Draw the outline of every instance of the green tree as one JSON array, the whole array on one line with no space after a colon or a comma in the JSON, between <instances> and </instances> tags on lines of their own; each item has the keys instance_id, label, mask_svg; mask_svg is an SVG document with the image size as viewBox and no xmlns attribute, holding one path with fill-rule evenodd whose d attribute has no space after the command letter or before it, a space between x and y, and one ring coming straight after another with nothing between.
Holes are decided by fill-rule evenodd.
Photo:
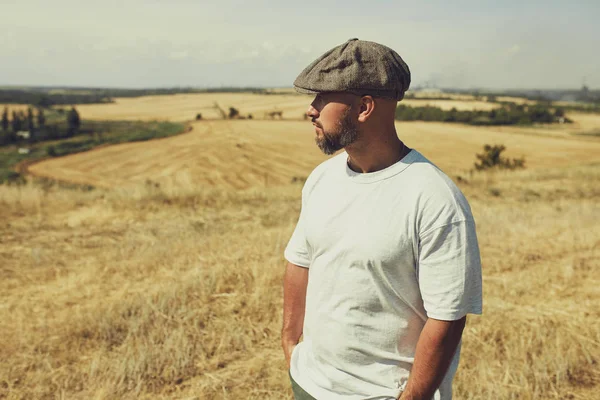
<instances>
[{"instance_id":1,"label":"green tree","mask_svg":"<svg viewBox=\"0 0 600 400\"><path fill-rule=\"evenodd\" d=\"M1 122L2 130L6 132L7 131L8 131L9 122L8 115L8 107L5 106L4 110L2 114Z\"/></svg>"},{"instance_id":2,"label":"green tree","mask_svg":"<svg viewBox=\"0 0 600 400\"><path fill-rule=\"evenodd\" d=\"M68 112L67 116L68 132L68 136L70 137L75 135L78 133L80 126L80 118L79 114L75 108L76 107L72 107L70 111Z\"/></svg>"},{"instance_id":3,"label":"green tree","mask_svg":"<svg viewBox=\"0 0 600 400\"><path fill-rule=\"evenodd\" d=\"M52 101L47 95L43 95L36 101L36 105L43 108L47 108L51 106L52 105Z\"/></svg>"},{"instance_id":4,"label":"green tree","mask_svg":"<svg viewBox=\"0 0 600 400\"><path fill-rule=\"evenodd\" d=\"M21 130L22 126L22 122L20 118L20 116L17 112L13 111L12 116L11 124L13 133L16 135L17 132Z\"/></svg>"},{"instance_id":5,"label":"green tree","mask_svg":"<svg viewBox=\"0 0 600 400\"><path fill-rule=\"evenodd\" d=\"M39 128L43 128L45 125L46 120L45 117L43 110L41 109L42 108L38 109L37 119L37 123Z\"/></svg>"},{"instance_id":6,"label":"green tree","mask_svg":"<svg viewBox=\"0 0 600 400\"><path fill-rule=\"evenodd\" d=\"M27 122L29 134L29 138L30 142L34 142L35 140L35 129L34 118L33 109L29 106L27 113Z\"/></svg>"}]
</instances>

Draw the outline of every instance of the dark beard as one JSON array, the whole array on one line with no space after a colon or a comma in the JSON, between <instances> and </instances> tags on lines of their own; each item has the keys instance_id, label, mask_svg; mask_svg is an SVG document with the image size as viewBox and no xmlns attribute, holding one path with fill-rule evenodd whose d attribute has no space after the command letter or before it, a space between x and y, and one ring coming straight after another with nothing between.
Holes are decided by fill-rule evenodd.
<instances>
[{"instance_id":1,"label":"dark beard","mask_svg":"<svg viewBox=\"0 0 600 400\"><path fill-rule=\"evenodd\" d=\"M316 137L315 142L324 154L331 155L343 148L355 142L358 137L358 129L351 119L350 113L348 112L339 124L339 133L330 133L323 131L323 138Z\"/></svg>"}]
</instances>

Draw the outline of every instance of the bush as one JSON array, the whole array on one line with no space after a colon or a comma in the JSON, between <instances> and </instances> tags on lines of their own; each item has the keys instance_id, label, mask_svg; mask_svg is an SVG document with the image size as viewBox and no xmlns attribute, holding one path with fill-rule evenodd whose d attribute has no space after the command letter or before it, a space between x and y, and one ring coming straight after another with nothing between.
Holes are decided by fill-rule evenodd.
<instances>
[{"instance_id":1,"label":"bush","mask_svg":"<svg viewBox=\"0 0 600 400\"><path fill-rule=\"evenodd\" d=\"M200 120L202 119L202 115L203 114L199 113L197 114L196 115L196 120Z\"/></svg>"},{"instance_id":2,"label":"bush","mask_svg":"<svg viewBox=\"0 0 600 400\"><path fill-rule=\"evenodd\" d=\"M480 171L490 169L507 169L511 170L525 168L525 158L516 159L502 158L501 153L506 150L505 145L495 145L493 146L485 144L484 147L484 152L480 154L476 154L476 158L480 161L474 164L475 170Z\"/></svg>"},{"instance_id":3,"label":"bush","mask_svg":"<svg viewBox=\"0 0 600 400\"><path fill-rule=\"evenodd\" d=\"M24 177L20 174L17 172L10 170L0 169L0 183L17 184L24 184L26 181Z\"/></svg>"},{"instance_id":4,"label":"bush","mask_svg":"<svg viewBox=\"0 0 600 400\"><path fill-rule=\"evenodd\" d=\"M229 110L228 118L231 119L233 119L239 116L239 110L233 107L230 107Z\"/></svg>"}]
</instances>

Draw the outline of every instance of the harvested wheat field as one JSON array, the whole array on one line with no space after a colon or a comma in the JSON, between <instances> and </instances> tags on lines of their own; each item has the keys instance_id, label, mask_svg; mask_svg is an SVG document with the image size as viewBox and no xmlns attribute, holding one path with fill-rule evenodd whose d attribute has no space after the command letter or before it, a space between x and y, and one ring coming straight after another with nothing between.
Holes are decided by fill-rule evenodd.
<instances>
[{"instance_id":1,"label":"harvested wheat field","mask_svg":"<svg viewBox=\"0 0 600 400\"><path fill-rule=\"evenodd\" d=\"M6 107L7 110L8 108L9 116L8 114L9 120L12 119L12 113L13 111L27 113L28 109L32 106L25 104L0 104L0 113L2 113Z\"/></svg>"},{"instance_id":2,"label":"harvested wheat field","mask_svg":"<svg viewBox=\"0 0 600 400\"><path fill-rule=\"evenodd\" d=\"M203 93L201 94L185 94L150 96L131 98L116 98L114 103L82 105L78 106L78 110L83 118L103 120L161 120L182 121L193 120L198 113L202 114L203 119L223 119L221 112L228 113L230 107L234 107L239 110L241 116L246 116L251 113L254 119L265 119L265 112L283 111L283 119L301 119L307 107L307 97L290 94L279 94L265 95L246 93Z\"/></svg>"},{"instance_id":3,"label":"harvested wheat field","mask_svg":"<svg viewBox=\"0 0 600 400\"><path fill-rule=\"evenodd\" d=\"M287 120L301 120L308 106L312 100L310 96L296 94L282 89L274 94L228 93L212 93L148 96L133 98L116 98L114 103L79 105L77 109L83 118L98 120L160 120L183 121L195 119L196 114L201 113L204 119L223 119L221 112L228 113L230 106L239 110L241 116L252 114L253 119L270 119L269 112L278 111L283 111L281 118ZM475 109L490 110L500 105L481 101L457 100L431 100L407 99L402 103L414 107L430 105L449 110L454 107L460 110L471 110Z\"/></svg>"},{"instance_id":4,"label":"harvested wheat field","mask_svg":"<svg viewBox=\"0 0 600 400\"><path fill-rule=\"evenodd\" d=\"M492 103L483 101L467 100L437 100L415 99L406 99L401 101L401 104L413 107L422 107L427 106L440 108L444 110L450 110L455 107L459 111L463 111L482 110L487 111L498 108L502 105L496 103Z\"/></svg>"},{"instance_id":5,"label":"harvested wheat field","mask_svg":"<svg viewBox=\"0 0 600 400\"><path fill-rule=\"evenodd\" d=\"M216 120L195 122L191 132L161 140L112 146L34 164L31 173L61 180L95 185L94 191L33 182L23 186L0 186L0 320L0 399L103 399L292 400L280 342L284 248L298 219L302 181L324 157L314 145L312 127L305 121ZM454 385L456 399L597 399L600 391L600 225L600 140L519 129L481 128L450 124L413 122L397 124L399 135L454 177L469 200L476 219L483 263L484 316L470 318L464 333L461 363ZM509 158L525 156L528 169L520 171L468 173L476 155L485 143L506 145Z\"/></svg>"},{"instance_id":6,"label":"harvested wheat field","mask_svg":"<svg viewBox=\"0 0 600 400\"><path fill-rule=\"evenodd\" d=\"M75 183L106 187L116 187L149 181L159 183L174 179L203 187L228 187L238 189L284 184L296 179L306 177L311 168L325 159L313 142L314 132L309 122L301 121L277 121L223 120L196 122L191 132L169 138L141 143L127 143L63 157L50 159L33 165L28 170L35 175ZM533 168L570 165L596 161L600 152L600 141L587 141L564 137L555 138L530 134L526 128L490 128L472 127L454 124L411 122L397 123L397 129L401 138L437 163L444 170L460 173L472 168L476 153L481 152L483 144L503 144L508 148L507 157L525 157L529 167Z\"/></svg>"}]
</instances>

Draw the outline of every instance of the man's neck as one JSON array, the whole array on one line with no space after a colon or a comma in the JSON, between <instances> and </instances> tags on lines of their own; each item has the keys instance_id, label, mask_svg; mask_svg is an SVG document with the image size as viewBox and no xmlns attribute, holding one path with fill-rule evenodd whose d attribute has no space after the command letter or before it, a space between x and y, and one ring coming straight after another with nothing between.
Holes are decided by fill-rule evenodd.
<instances>
[{"instance_id":1,"label":"man's neck","mask_svg":"<svg viewBox=\"0 0 600 400\"><path fill-rule=\"evenodd\" d=\"M375 172L386 168L396 163L406 156L410 150L397 136L391 136L386 140L379 140L364 144L358 143L348 146L345 149L348 155L348 166L354 171L360 173L366 173Z\"/></svg>"}]
</instances>

